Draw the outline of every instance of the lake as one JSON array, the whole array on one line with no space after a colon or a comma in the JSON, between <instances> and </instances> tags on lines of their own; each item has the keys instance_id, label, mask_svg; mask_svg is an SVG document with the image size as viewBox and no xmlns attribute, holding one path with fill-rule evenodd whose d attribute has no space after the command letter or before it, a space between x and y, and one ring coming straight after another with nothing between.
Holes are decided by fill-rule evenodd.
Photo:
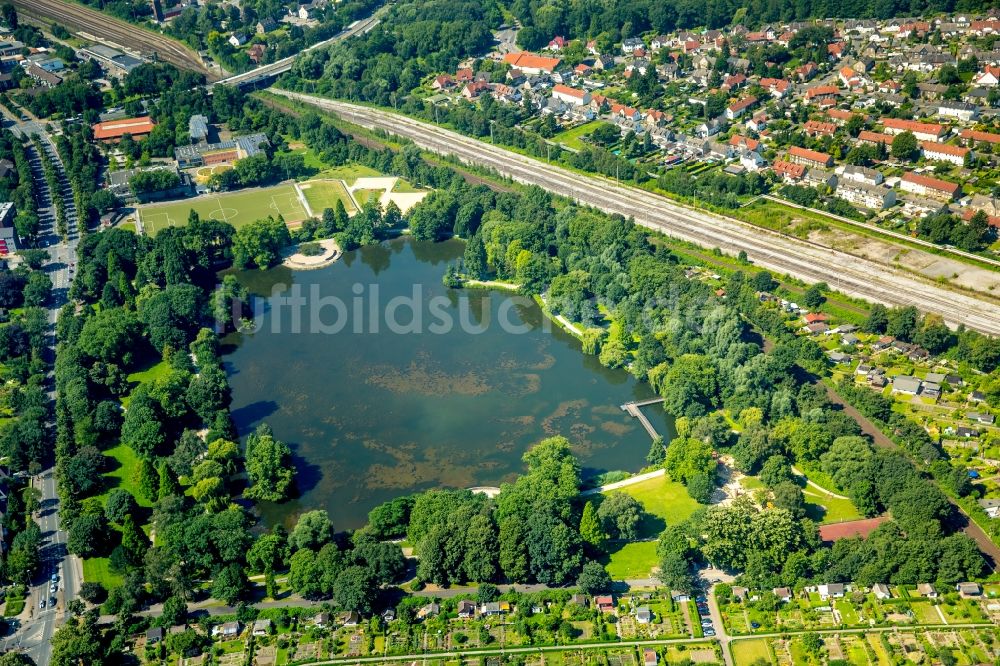
<instances>
[{"instance_id":1,"label":"lake","mask_svg":"<svg viewBox=\"0 0 1000 666\"><path fill-rule=\"evenodd\" d=\"M447 267L461 259L464 243L458 240L436 243L399 239L345 254L339 262L324 269L294 272L283 268L237 273L239 279L257 296L277 294L287 300L266 299L256 307L257 331L231 334L224 339L226 365L233 392L232 414L242 437L264 421L293 449L300 497L288 503L260 507L266 523L289 522L302 510L327 508L337 530L361 527L371 507L394 497L425 489L494 486L513 479L522 469L521 456L533 443L551 435L567 436L587 475L622 469L635 472L642 467L651 439L636 420L620 410L619 404L652 396L652 390L623 371L603 368L595 357L581 354L579 341L550 322L531 299L497 291L447 289L441 281ZM667 439L673 436L672 421L658 406L644 408L655 428Z\"/></svg>"}]
</instances>

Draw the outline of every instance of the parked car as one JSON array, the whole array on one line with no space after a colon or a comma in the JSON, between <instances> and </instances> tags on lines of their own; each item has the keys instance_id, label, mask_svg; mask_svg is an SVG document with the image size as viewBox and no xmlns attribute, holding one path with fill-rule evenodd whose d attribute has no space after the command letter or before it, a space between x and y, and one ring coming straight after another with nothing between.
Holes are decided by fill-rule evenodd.
<instances>
[{"instance_id":1,"label":"parked car","mask_svg":"<svg viewBox=\"0 0 1000 666\"><path fill-rule=\"evenodd\" d=\"M46 606L46 601L45 599L41 599L39 603L39 607L40 609L44 609Z\"/></svg>"}]
</instances>

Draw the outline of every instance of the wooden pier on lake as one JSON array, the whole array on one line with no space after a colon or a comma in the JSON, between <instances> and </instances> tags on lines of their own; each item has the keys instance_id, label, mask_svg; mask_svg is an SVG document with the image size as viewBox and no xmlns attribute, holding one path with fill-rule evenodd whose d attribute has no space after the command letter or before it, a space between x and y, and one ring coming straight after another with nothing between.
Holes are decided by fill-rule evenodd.
<instances>
[{"instance_id":1,"label":"wooden pier on lake","mask_svg":"<svg viewBox=\"0 0 1000 666\"><path fill-rule=\"evenodd\" d=\"M655 439L660 436L646 416L642 413L641 408L650 405L664 403L664 398L658 397L645 400L629 402L620 406L621 409L639 420L640 423L650 436L651 438Z\"/></svg>"}]
</instances>

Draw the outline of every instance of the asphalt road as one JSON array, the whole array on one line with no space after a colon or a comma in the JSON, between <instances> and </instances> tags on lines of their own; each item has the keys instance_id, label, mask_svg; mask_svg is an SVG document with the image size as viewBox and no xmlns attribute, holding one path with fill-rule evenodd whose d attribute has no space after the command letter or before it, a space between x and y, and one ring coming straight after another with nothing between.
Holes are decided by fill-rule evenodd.
<instances>
[{"instance_id":1,"label":"asphalt road","mask_svg":"<svg viewBox=\"0 0 1000 666\"><path fill-rule=\"evenodd\" d=\"M77 596L82 579L82 566L78 558L69 554L66 548L67 536L60 526L59 499L54 473L54 468L50 467L31 479L32 485L41 491L41 507L34 517L42 532L41 565L31 587L27 602L28 619L12 634L5 637L0 644L0 651L15 648L25 651L39 666L47 666L51 656L51 638L65 614L66 604ZM15 135L23 137L39 136L42 148L59 170L59 191L51 192L44 176L41 158L34 144L29 144L29 155L39 199L40 232L39 245L51 254L45 268L53 283L53 294L48 310L49 322L54 325L60 307L66 302L76 258L76 245L78 240L76 211L71 188L55 146L42 123L35 120L21 121L4 110L4 123ZM57 235L54 199L63 198L68 224L68 237L65 241ZM54 362L55 340L53 327L49 334L48 362ZM52 574L58 575L57 592L50 592ZM49 398L55 400L55 389L50 383ZM48 381L55 382L51 371ZM44 599L46 608L40 607Z\"/></svg>"},{"instance_id":2,"label":"asphalt road","mask_svg":"<svg viewBox=\"0 0 1000 666\"><path fill-rule=\"evenodd\" d=\"M173 64L179 68L204 74L209 82L218 78L218 72L207 67L195 51L175 40L70 0L11 0L17 11L25 16L53 21L75 32L81 31L112 40L122 45L148 56L155 54L159 59Z\"/></svg>"},{"instance_id":3,"label":"asphalt road","mask_svg":"<svg viewBox=\"0 0 1000 666\"><path fill-rule=\"evenodd\" d=\"M1000 335L1000 309L989 297L957 292L887 265L718 215L688 208L641 189L617 184L613 180L579 174L537 159L517 154L430 124L386 111L273 88L274 93L315 105L359 126L409 138L422 148L445 155L454 155L463 162L489 168L516 181L535 185L604 211L633 217L637 223L670 236L708 248L719 248L731 256L743 251L757 266L813 283L823 281L842 293L891 306L913 305L923 311L940 314L946 322L993 335Z\"/></svg>"}]
</instances>

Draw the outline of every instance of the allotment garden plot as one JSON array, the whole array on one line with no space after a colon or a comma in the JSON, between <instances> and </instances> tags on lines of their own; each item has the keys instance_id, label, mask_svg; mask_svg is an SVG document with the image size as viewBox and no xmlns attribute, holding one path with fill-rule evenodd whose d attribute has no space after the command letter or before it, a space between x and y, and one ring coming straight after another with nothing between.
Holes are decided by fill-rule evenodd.
<instances>
[{"instance_id":1,"label":"allotment garden plot","mask_svg":"<svg viewBox=\"0 0 1000 666\"><path fill-rule=\"evenodd\" d=\"M298 190L294 184L283 184L277 186L226 193L212 194L170 203L141 206L137 214L145 233L153 237L161 230L170 226L181 226L186 224L191 210L196 211L202 219L209 219L226 222L237 228L268 216L281 216L291 226L298 225L309 216Z\"/></svg>"}]
</instances>

